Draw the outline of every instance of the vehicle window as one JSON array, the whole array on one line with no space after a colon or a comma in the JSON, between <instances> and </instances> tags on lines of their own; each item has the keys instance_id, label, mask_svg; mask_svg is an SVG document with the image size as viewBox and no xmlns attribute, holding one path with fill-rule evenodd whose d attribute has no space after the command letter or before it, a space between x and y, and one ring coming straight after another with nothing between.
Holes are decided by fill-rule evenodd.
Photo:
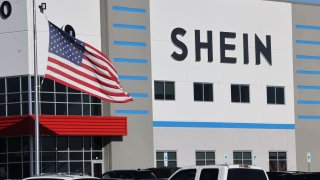
<instances>
[{"instance_id":1,"label":"vehicle window","mask_svg":"<svg viewBox=\"0 0 320 180\"><path fill-rule=\"evenodd\" d=\"M196 173L196 169L190 169L186 170L182 170L180 171L171 178L171 180L195 180Z\"/></svg>"},{"instance_id":2,"label":"vehicle window","mask_svg":"<svg viewBox=\"0 0 320 180\"><path fill-rule=\"evenodd\" d=\"M267 180L266 174L265 174L263 170L251 169L229 169L228 174L227 180Z\"/></svg>"},{"instance_id":3,"label":"vehicle window","mask_svg":"<svg viewBox=\"0 0 320 180\"><path fill-rule=\"evenodd\" d=\"M203 169L201 172L200 176L200 180L216 180L218 179L219 169Z\"/></svg>"}]
</instances>

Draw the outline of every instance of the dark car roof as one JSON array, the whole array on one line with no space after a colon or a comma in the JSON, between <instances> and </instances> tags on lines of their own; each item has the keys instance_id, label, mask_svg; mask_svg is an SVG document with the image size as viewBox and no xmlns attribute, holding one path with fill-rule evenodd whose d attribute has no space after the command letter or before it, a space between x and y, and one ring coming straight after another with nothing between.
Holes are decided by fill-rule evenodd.
<instances>
[{"instance_id":1,"label":"dark car roof","mask_svg":"<svg viewBox=\"0 0 320 180\"><path fill-rule=\"evenodd\" d=\"M126 179L157 179L157 178L153 173L152 171L148 170L143 170L137 169L139 170L115 170L104 173L101 177L101 179L115 179L119 178Z\"/></svg>"}]
</instances>

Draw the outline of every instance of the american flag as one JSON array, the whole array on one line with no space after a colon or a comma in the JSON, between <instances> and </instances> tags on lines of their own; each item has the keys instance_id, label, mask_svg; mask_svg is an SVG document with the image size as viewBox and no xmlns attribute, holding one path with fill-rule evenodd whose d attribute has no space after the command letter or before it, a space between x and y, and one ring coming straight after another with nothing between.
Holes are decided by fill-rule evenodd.
<instances>
[{"instance_id":1,"label":"american flag","mask_svg":"<svg viewBox=\"0 0 320 180\"><path fill-rule=\"evenodd\" d=\"M49 50L47 71L44 77L52 80L74 89L79 90L108 102L128 102L133 100L131 96L121 88L117 73L114 67L104 54L92 46L69 35L53 24L49 21Z\"/></svg>"}]
</instances>

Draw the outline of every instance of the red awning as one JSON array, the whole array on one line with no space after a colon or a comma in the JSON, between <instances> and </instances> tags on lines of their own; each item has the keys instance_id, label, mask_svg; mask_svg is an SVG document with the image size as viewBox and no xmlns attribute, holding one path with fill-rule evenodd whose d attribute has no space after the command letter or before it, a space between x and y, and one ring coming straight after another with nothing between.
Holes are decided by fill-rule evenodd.
<instances>
[{"instance_id":1,"label":"red awning","mask_svg":"<svg viewBox=\"0 0 320 180\"><path fill-rule=\"evenodd\" d=\"M72 116L50 115L39 115L39 126L41 135L66 135L70 136L74 135L89 136L123 136L127 135L127 117L105 116ZM25 115L23 116L18 116L0 117L0 136L15 136L34 135L34 115Z\"/></svg>"}]
</instances>

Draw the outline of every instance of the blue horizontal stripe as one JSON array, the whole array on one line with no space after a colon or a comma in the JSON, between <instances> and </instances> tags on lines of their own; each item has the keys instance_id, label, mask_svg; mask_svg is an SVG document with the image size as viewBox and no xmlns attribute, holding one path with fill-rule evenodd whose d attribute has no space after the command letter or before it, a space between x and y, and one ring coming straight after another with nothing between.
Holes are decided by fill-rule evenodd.
<instances>
[{"instance_id":1,"label":"blue horizontal stripe","mask_svg":"<svg viewBox=\"0 0 320 180\"><path fill-rule=\"evenodd\" d=\"M320 104L320 101L306 100L298 100L297 103L300 104L311 105Z\"/></svg>"},{"instance_id":2,"label":"blue horizontal stripe","mask_svg":"<svg viewBox=\"0 0 320 180\"><path fill-rule=\"evenodd\" d=\"M313 86L307 85L309 86L303 85L298 85L297 88L302 89L316 90L320 90L320 86Z\"/></svg>"},{"instance_id":3,"label":"blue horizontal stripe","mask_svg":"<svg viewBox=\"0 0 320 180\"><path fill-rule=\"evenodd\" d=\"M301 29L314 30L320 30L320 27L319 26L315 26L303 25L297 25L295 26L297 29Z\"/></svg>"},{"instance_id":4,"label":"blue horizontal stripe","mask_svg":"<svg viewBox=\"0 0 320 180\"><path fill-rule=\"evenodd\" d=\"M147 98L150 96L146 93L130 93L131 97L136 98Z\"/></svg>"},{"instance_id":5,"label":"blue horizontal stripe","mask_svg":"<svg viewBox=\"0 0 320 180\"><path fill-rule=\"evenodd\" d=\"M302 44L315 45L320 45L320 42L318 41L303 40L296 40L297 45L298 44Z\"/></svg>"},{"instance_id":6,"label":"blue horizontal stripe","mask_svg":"<svg viewBox=\"0 0 320 180\"><path fill-rule=\"evenodd\" d=\"M320 116L316 115L298 115L298 119L303 120L320 120Z\"/></svg>"},{"instance_id":7,"label":"blue horizontal stripe","mask_svg":"<svg viewBox=\"0 0 320 180\"><path fill-rule=\"evenodd\" d=\"M320 4L320 1L318 0L288 0L288 2L294 3L298 3L313 4Z\"/></svg>"},{"instance_id":8,"label":"blue horizontal stripe","mask_svg":"<svg viewBox=\"0 0 320 180\"><path fill-rule=\"evenodd\" d=\"M113 27L116 28L130 29L141 30L146 30L146 26L137 25L125 24L113 24Z\"/></svg>"},{"instance_id":9,"label":"blue horizontal stripe","mask_svg":"<svg viewBox=\"0 0 320 180\"><path fill-rule=\"evenodd\" d=\"M145 59L136 59L122 58L114 58L114 62L123 63L130 63L143 64L147 64L148 61Z\"/></svg>"},{"instance_id":10,"label":"blue horizontal stripe","mask_svg":"<svg viewBox=\"0 0 320 180\"><path fill-rule=\"evenodd\" d=\"M316 71L304 70L296 70L297 75L298 74L302 74L315 75L320 75L320 71Z\"/></svg>"},{"instance_id":11,"label":"blue horizontal stripe","mask_svg":"<svg viewBox=\"0 0 320 180\"><path fill-rule=\"evenodd\" d=\"M136 13L146 13L146 10L144 9L138 8L124 7L116 6L112 6L112 10L119 11L133 12Z\"/></svg>"},{"instance_id":12,"label":"blue horizontal stripe","mask_svg":"<svg viewBox=\"0 0 320 180\"><path fill-rule=\"evenodd\" d=\"M145 47L148 45L144 42L139 42L125 41L113 41L114 46L115 45L122 46L134 46Z\"/></svg>"},{"instance_id":13,"label":"blue horizontal stripe","mask_svg":"<svg viewBox=\"0 0 320 180\"><path fill-rule=\"evenodd\" d=\"M296 58L299 59L315 60L320 60L320 56L314 56L300 55L296 55Z\"/></svg>"},{"instance_id":14,"label":"blue horizontal stripe","mask_svg":"<svg viewBox=\"0 0 320 180\"><path fill-rule=\"evenodd\" d=\"M118 114L126 114L141 115L148 115L149 113L149 111L147 110L115 110L115 113Z\"/></svg>"},{"instance_id":15,"label":"blue horizontal stripe","mask_svg":"<svg viewBox=\"0 0 320 180\"><path fill-rule=\"evenodd\" d=\"M118 76L120 80L148 80L148 77L146 76L130 76L120 75Z\"/></svg>"},{"instance_id":16,"label":"blue horizontal stripe","mask_svg":"<svg viewBox=\"0 0 320 180\"><path fill-rule=\"evenodd\" d=\"M251 123L237 123L217 122L187 122L167 121L154 121L153 123L153 127L169 127L188 128L235 128L254 129L295 129L295 125L293 124L271 124Z\"/></svg>"}]
</instances>

